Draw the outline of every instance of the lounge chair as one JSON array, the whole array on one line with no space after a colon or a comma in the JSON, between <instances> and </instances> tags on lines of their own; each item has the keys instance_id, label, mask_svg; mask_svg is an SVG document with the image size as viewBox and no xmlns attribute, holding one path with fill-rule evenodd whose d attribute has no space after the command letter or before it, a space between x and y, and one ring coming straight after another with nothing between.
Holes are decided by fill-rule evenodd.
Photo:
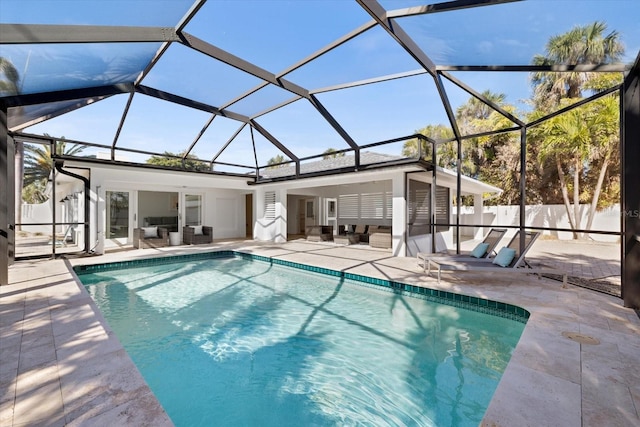
<instances>
[{"instance_id":1,"label":"lounge chair","mask_svg":"<svg viewBox=\"0 0 640 427\"><path fill-rule=\"evenodd\" d=\"M474 259L467 258L443 260L436 258L427 258L425 261L427 265L427 271L430 276L432 267L437 269L437 279L439 284L442 270L453 271L481 272L498 273L505 273L509 274L514 273L537 274L540 279L542 274L546 273L551 274L562 275L563 279L563 287L566 287L567 279L567 274L557 269L544 267L532 267L526 264L525 259L526 254L540 234L537 232L525 232L525 245L524 249L520 254L520 232L517 232L510 242L508 246L502 248L494 258ZM511 255L503 259L503 254Z\"/></svg>"},{"instance_id":2,"label":"lounge chair","mask_svg":"<svg viewBox=\"0 0 640 427\"><path fill-rule=\"evenodd\" d=\"M418 261L418 265L420 265L420 261L422 261L423 270L426 269L427 259L431 258L441 260L444 262L448 260L466 260L471 261L481 259L487 259L496 255L495 248L507 231L506 229L491 229L484 238L483 241L478 244L474 250L468 253L460 254L435 253L419 252L416 256Z\"/></svg>"},{"instance_id":3,"label":"lounge chair","mask_svg":"<svg viewBox=\"0 0 640 427\"><path fill-rule=\"evenodd\" d=\"M359 242L363 242L367 243L369 240L369 234L367 233L368 225L356 224L353 232L359 236Z\"/></svg>"}]
</instances>

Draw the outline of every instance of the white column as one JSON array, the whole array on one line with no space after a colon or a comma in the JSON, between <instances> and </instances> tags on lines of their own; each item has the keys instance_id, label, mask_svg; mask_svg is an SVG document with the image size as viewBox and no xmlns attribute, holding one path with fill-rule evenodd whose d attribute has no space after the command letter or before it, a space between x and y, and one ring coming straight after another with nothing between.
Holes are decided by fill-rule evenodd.
<instances>
[{"instance_id":1,"label":"white column","mask_svg":"<svg viewBox=\"0 0 640 427\"><path fill-rule=\"evenodd\" d=\"M407 233L406 224L406 210L407 206L405 196L405 178L404 174L398 174L392 178L392 234L392 252L393 256L401 257L405 257L407 249L405 242L405 237Z\"/></svg>"},{"instance_id":2,"label":"white column","mask_svg":"<svg viewBox=\"0 0 640 427\"><path fill-rule=\"evenodd\" d=\"M483 199L482 194L474 194L474 211L473 220L475 225L483 225ZM474 239L481 240L483 239L486 232L483 227L474 227Z\"/></svg>"},{"instance_id":3,"label":"white column","mask_svg":"<svg viewBox=\"0 0 640 427\"><path fill-rule=\"evenodd\" d=\"M255 240L259 240L264 241L269 239L265 232L264 219L265 211L264 207L265 195L264 186L256 186L253 197L254 209L254 216L253 237Z\"/></svg>"},{"instance_id":4,"label":"white column","mask_svg":"<svg viewBox=\"0 0 640 427\"><path fill-rule=\"evenodd\" d=\"M286 242L287 238L287 189L277 189L276 192L276 207L274 227L274 234L273 238L274 242L278 243L282 243Z\"/></svg>"}]
</instances>

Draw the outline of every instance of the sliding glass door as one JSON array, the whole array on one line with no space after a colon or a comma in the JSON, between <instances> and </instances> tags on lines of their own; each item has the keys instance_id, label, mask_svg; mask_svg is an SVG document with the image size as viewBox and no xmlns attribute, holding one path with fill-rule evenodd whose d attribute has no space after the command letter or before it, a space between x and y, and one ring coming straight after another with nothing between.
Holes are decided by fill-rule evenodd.
<instances>
[{"instance_id":1,"label":"sliding glass door","mask_svg":"<svg viewBox=\"0 0 640 427\"><path fill-rule=\"evenodd\" d=\"M133 199L131 191L105 191L105 202L106 206L105 213L106 217L105 242L106 247L120 246L125 245L132 240L132 234L134 221L133 212Z\"/></svg>"},{"instance_id":2,"label":"sliding glass door","mask_svg":"<svg viewBox=\"0 0 640 427\"><path fill-rule=\"evenodd\" d=\"M197 225L202 225L203 211L202 204L203 206L203 196L198 194L184 194L184 211L183 215L184 221L183 220L184 225L194 226Z\"/></svg>"}]
</instances>

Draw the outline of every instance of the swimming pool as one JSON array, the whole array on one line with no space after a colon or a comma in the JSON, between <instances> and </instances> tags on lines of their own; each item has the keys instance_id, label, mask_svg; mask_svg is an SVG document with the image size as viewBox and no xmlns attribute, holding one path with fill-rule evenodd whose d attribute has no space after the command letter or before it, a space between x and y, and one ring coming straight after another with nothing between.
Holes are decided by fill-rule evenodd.
<instances>
[{"instance_id":1,"label":"swimming pool","mask_svg":"<svg viewBox=\"0 0 640 427\"><path fill-rule=\"evenodd\" d=\"M400 284L356 277L313 267L311 272L280 265L268 259L227 252L212 259L183 258L76 268L82 282L176 426L243 425L269 426L374 425L478 425L524 327L525 310L481 300L464 301L456 296L437 297Z\"/></svg>"}]
</instances>

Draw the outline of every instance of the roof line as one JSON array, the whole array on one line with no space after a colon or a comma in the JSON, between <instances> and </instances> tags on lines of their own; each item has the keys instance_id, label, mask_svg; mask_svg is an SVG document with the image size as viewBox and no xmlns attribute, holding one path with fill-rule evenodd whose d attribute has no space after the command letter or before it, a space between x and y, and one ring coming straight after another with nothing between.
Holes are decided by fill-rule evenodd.
<instances>
[{"instance_id":1,"label":"roof line","mask_svg":"<svg viewBox=\"0 0 640 427\"><path fill-rule=\"evenodd\" d=\"M161 42L180 41L174 27L149 27L127 26L83 25L22 24L0 24L0 32L2 36L2 44L23 44L36 43L41 44L64 43L122 43L145 42Z\"/></svg>"}]
</instances>

